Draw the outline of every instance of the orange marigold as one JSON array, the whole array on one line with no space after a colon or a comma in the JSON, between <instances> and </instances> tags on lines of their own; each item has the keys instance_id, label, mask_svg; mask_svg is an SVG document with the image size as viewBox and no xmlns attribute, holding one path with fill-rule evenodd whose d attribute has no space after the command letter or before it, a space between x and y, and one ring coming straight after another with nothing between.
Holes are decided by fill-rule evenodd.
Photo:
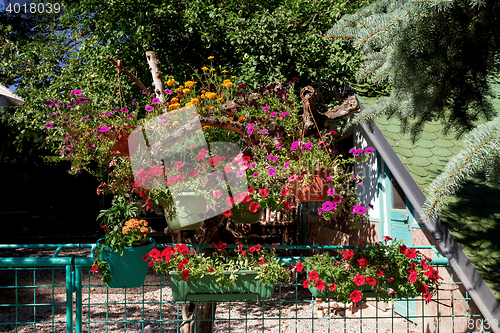
<instances>
[{"instance_id":1,"label":"orange marigold","mask_svg":"<svg viewBox=\"0 0 500 333\"><path fill-rule=\"evenodd\" d=\"M179 103L175 103L170 105L169 105L168 109L171 110L175 110L179 108L180 108L180 104Z\"/></svg>"},{"instance_id":2,"label":"orange marigold","mask_svg":"<svg viewBox=\"0 0 500 333\"><path fill-rule=\"evenodd\" d=\"M169 86L173 86L175 84L175 80L173 78L168 80L167 81L167 85Z\"/></svg>"},{"instance_id":3,"label":"orange marigold","mask_svg":"<svg viewBox=\"0 0 500 333\"><path fill-rule=\"evenodd\" d=\"M186 88L182 90L183 94L188 94L192 91L191 90Z\"/></svg>"},{"instance_id":4,"label":"orange marigold","mask_svg":"<svg viewBox=\"0 0 500 333\"><path fill-rule=\"evenodd\" d=\"M190 88L194 86L197 82L193 81L187 81L186 83L185 81L185 86L188 88Z\"/></svg>"},{"instance_id":5,"label":"orange marigold","mask_svg":"<svg viewBox=\"0 0 500 333\"><path fill-rule=\"evenodd\" d=\"M179 99L174 97L174 99L173 97L170 101L172 104L177 103L179 103Z\"/></svg>"},{"instance_id":6,"label":"orange marigold","mask_svg":"<svg viewBox=\"0 0 500 333\"><path fill-rule=\"evenodd\" d=\"M246 120L247 119L243 116L240 116L238 119L238 121L242 122Z\"/></svg>"},{"instance_id":7,"label":"orange marigold","mask_svg":"<svg viewBox=\"0 0 500 333\"><path fill-rule=\"evenodd\" d=\"M216 93L210 92L206 92L205 95L207 98L212 100L216 98Z\"/></svg>"}]
</instances>

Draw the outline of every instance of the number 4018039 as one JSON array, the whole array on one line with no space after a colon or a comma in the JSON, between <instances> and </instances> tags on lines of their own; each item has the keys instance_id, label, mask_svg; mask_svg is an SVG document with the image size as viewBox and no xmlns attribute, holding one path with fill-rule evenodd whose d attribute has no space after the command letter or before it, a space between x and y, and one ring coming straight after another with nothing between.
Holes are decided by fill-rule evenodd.
<instances>
[{"instance_id":1,"label":"number 4018039","mask_svg":"<svg viewBox=\"0 0 500 333\"><path fill-rule=\"evenodd\" d=\"M6 8L6 12L10 14L10 13L14 13L19 14L19 13L26 14L40 14L44 13L51 14L53 13L58 14L61 10L61 5L58 3L51 3L39 3L38 4L32 3L26 3L22 4L18 3L9 3Z\"/></svg>"}]
</instances>

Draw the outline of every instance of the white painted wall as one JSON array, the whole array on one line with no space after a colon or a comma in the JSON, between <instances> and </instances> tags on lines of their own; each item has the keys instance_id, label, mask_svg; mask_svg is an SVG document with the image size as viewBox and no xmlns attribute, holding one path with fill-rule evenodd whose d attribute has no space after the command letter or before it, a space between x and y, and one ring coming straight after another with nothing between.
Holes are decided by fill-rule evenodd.
<instances>
[{"instance_id":1,"label":"white painted wall","mask_svg":"<svg viewBox=\"0 0 500 333\"><path fill-rule=\"evenodd\" d=\"M376 155L376 151L366 162L357 164L355 166L355 174L364 177L363 183L356 186L356 196L362 204L371 204L374 208L369 210L369 215L371 219L380 220L381 215L380 214L378 175ZM356 126L353 130L354 149L373 147L373 145L370 140L366 135L364 131L360 126Z\"/></svg>"}]
</instances>

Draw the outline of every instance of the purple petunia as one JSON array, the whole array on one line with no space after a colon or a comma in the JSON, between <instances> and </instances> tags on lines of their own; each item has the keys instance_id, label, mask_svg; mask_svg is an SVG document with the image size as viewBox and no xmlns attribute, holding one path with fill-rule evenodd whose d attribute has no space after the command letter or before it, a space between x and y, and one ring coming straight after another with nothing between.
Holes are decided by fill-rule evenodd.
<instances>
[{"instance_id":1,"label":"purple petunia","mask_svg":"<svg viewBox=\"0 0 500 333\"><path fill-rule=\"evenodd\" d=\"M77 104L85 103L89 101L89 98L84 97L80 97L77 102Z\"/></svg>"},{"instance_id":2,"label":"purple petunia","mask_svg":"<svg viewBox=\"0 0 500 333\"><path fill-rule=\"evenodd\" d=\"M168 89L165 89L165 93L169 95L172 94L172 91Z\"/></svg>"},{"instance_id":3,"label":"purple petunia","mask_svg":"<svg viewBox=\"0 0 500 333\"><path fill-rule=\"evenodd\" d=\"M266 106L261 110L266 111L271 107L267 106Z\"/></svg>"},{"instance_id":4,"label":"purple petunia","mask_svg":"<svg viewBox=\"0 0 500 333\"><path fill-rule=\"evenodd\" d=\"M145 107L146 111L153 111L153 107L149 106Z\"/></svg>"},{"instance_id":5,"label":"purple petunia","mask_svg":"<svg viewBox=\"0 0 500 333\"><path fill-rule=\"evenodd\" d=\"M291 148L292 151L297 149L299 145L300 141L301 140L294 142L293 141Z\"/></svg>"},{"instance_id":6,"label":"purple petunia","mask_svg":"<svg viewBox=\"0 0 500 333\"><path fill-rule=\"evenodd\" d=\"M255 172L253 175L253 177L257 177L258 176L258 172Z\"/></svg>"},{"instance_id":7,"label":"purple petunia","mask_svg":"<svg viewBox=\"0 0 500 333\"><path fill-rule=\"evenodd\" d=\"M342 200L342 196L338 195L337 195L333 198L333 202L336 203L340 203Z\"/></svg>"},{"instance_id":8,"label":"purple petunia","mask_svg":"<svg viewBox=\"0 0 500 333\"><path fill-rule=\"evenodd\" d=\"M44 125L46 129L47 128L53 128L53 124L52 123L48 123Z\"/></svg>"},{"instance_id":9,"label":"purple petunia","mask_svg":"<svg viewBox=\"0 0 500 333\"><path fill-rule=\"evenodd\" d=\"M277 112L273 112L270 114L271 117L275 117L278 113Z\"/></svg>"},{"instance_id":10,"label":"purple petunia","mask_svg":"<svg viewBox=\"0 0 500 333\"><path fill-rule=\"evenodd\" d=\"M268 132L268 130L266 129L262 130L259 132L262 134L267 134Z\"/></svg>"},{"instance_id":11,"label":"purple petunia","mask_svg":"<svg viewBox=\"0 0 500 333\"><path fill-rule=\"evenodd\" d=\"M372 154L374 153L374 149L371 147L367 148L365 150L366 155L367 154Z\"/></svg>"},{"instance_id":12,"label":"purple petunia","mask_svg":"<svg viewBox=\"0 0 500 333\"><path fill-rule=\"evenodd\" d=\"M142 94L146 94L147 93L147 89L144 89L142 92Z\"/></svg>"},{"instance_id":13,"label":"purple petunia","mask_svg":"<svg viewBox=\"0 0 500 333\"><path fill-rule=\"evenodd\" d=\"M334 188L330 188L329 190L328 188L327 195L330 196L331 196L335 194L335 190Z\"/></svg>"},{"instance_id":14,"label":"purple petunia","mask_svg":"<svg viewBox=\"0 0 500 333\"><path fill-rule=\"evenodd\" d=\"M290 161L289 161L285 163L284 168L288 168L290 164Z\"/></svg>"},{"instance_id":15,"label":"purple petunia","mask_svg":"<svg viewBox=\"0 0 500 333\"><path fill-rule=\"evenodd\" d=\"M272 176L276 175L275 170L276 172L276 167L272 168L269 170L269 175Z\"/></svg>"},{"instance_id":16,"label":"purple petunia","mask_svg":"<svg viewBox=\"0 0 500 333\"><path fill-rule=\"evenodd\" d=\"M360 214L364 214L366 213L366 209L361 205L357 205L359 206L353 206L352 211L353 215L355 213Z\"/></svg>"},{"instance_id":17,"label":"purple petunia","mask_svg":"<svg viewBox=\"0 0 500 333\"><path fill-rule=\"evenodd\" d=\"M285 111L287 112L282 113L278 116L280 116L280 118L284 118L285 116L289 114L289 111Z\"/></svg>"},{"instance_id":18,"label":"purple petunia","mask_svg":"<svg viewBox=\"0 0 500 333\"><path fill-rule=\"evenodd\" d=\"M76 102L73 101L71 102L66 106L68 107L72 107L76 105Z\"/></svg>"},{"instance_id":19,"label":"purple petunia","mask_svg":"<svg viewBox=\"0 0 500 333\"><path fill-rule=\"evenodd\" d=\"M154 98L152 101L153 104L157 104L159 101L159 99L158 98Z\"/></svg>"},{"instance_id":20,"label":"purple petunia","mask_svg":"<svg viewBox=\"0 0 500 333\"><path fill-rule=\"evenodd\" d=\"M276 146L276 148L280 148L282 145L282 143L277 143Z\"/></svg>"},{"instance_id":21,"label":"purple petunia","mask_svg":"<svg viewBox=\"0 0 500 333\"><path fill-rule=\"evenodd\" d=\"M312 148L312 144L313 143L309 142L307 144L306 143L302 149L304 152L306 149L310 149Z\"/></svg>"},{"instance_id":22,"label":"purple petunia","mask_svg":"<svg viewBox=\"0 0 500 333\"><path fill-rule=\"evenodd\" d=\"M132 105L135 105L136 103L136 99L133 99L132 101Z\"/></svg>"},{"instance_id":23,"label":"purple petunia","mask_svg":"<svg viewBox=\"0 0 500 333\"><path fill-rule=\"evenodd\" d=\"M82 93L82 91L80 90L74 90L69 94L72 95L81 95Z\"/></svg>"},{"instance_id":24,"label":"purple petunia","mask_svg":"<svg viewBox=\"0 0 500 333\"><path fill-rule=\"evenodd\" d=\"M108 129L112 129L110 128L112 127L104 126L99 128L99 132L104 132L110 130Z\"/></svg>"},{"instance_id":25,"label":"purple petunia","mask_svg":"<svg viewBox=\"0 0 500 333\"><path fill-rule=\"evenodd\" d=\"M126 108L122 108L122 112L127 113L130 111Z\"/></svg>"},{"instance_id":26,"label":"purple petunia","mask_svg":"<svg viewBox=\"0 0 500 333\"><path fill-rule=\"evenodd\" d=\"M321 207L323 211L332 210L336 209L336 204L328 201L324 203L323 203L322 207Z\"/></svg>"},{"instance_id":27,"label":"purple petunia","mask_svg":"<svg viewBox=\"0 0 500 333\"><path fill-rule=\"evenodd\" d=\"M254 129L254 124L249 124L247 131L250 135L253 131Z\"/></svg>"},{"instance_id":28,"label":"purple petunia","mask_svg":"<svg viewBox=\"0 0 500 333\"><path fill-rule=\"evenodd\" d=\"M105 114L107 117L108 117L112 115L110 112L109 112Z\"/></svg>"}]
</instances>

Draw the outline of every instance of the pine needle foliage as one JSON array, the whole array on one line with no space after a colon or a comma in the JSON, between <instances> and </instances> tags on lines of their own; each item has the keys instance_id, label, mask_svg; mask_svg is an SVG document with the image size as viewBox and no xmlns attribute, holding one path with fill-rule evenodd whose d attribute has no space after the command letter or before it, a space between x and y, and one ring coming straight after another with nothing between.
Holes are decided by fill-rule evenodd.
<instances>
[{"instance_id":1,"label":"pine needle foliage","mask_svg":"<svg viewBox=\"0 0 500 333\"><path fill-rule=\"evenodd\" d=\"M491 120L496 116L490 101L492 95L489 82L491 74L495 72L495 55L499 52L500 34L500 26L496 20L500 15L500 5L499 1L437 0L407 1L380 0L352 14L344 15L327 34L332 38L344 38L350 40L363 54L363 65L358 77L360 81L369 78L376 83L387 81L394 87L390 96L379 100L378 104L367 108L353 119L352 125L371 119L382 114L399 117L402 121L402 131L411 131L413 141L417 140L423 125L427 122L437 119L442 119L446 133L451 130L457 132L459 136L473 129L479 121Z\"/></svg>"}]
</instances>

